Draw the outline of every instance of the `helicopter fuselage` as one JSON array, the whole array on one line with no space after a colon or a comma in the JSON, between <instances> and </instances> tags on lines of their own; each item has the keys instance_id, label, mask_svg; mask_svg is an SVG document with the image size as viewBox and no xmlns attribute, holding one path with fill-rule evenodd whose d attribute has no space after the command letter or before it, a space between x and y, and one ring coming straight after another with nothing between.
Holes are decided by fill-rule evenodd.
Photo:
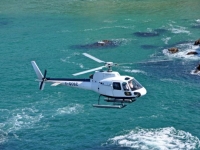
<instances>
[{"instance_id":1,"label":"helicopter fuselage","mask_svg":"<svg viewBox=\"0 0 200 150\"><path fill-rule=\"evenodd\" d=\"M53 82L52 86L56 86L60 84L62 85L79 88L94 91L104 96L114 98L123 98L130 99L142 96L146 94L146 90L134 77L126 76L122 76L117 72L97 71L92 75L91 75L89 79L79 79L59 78L46 78L46 82Z\"/></svg>"},{"instance_id":2,"label":"helicopter fuselage","mask_svg":"<svg viewBox=\"0 0 200 150\"><path fill-rule=\"evenodd\" d=\"M44 76L41 72L35 61L31 61L31 63L36 74L38 79L35 81L39 81L39 89L42 90L44 89L45 83L52 83L52 86L62 85L66 86L79 88L89 90L91 90L99 94L98 103L99 104L93 104L93 107L104 108L123 108L125 107L124 103L130 103L134 102L137 98L146 94L147 92L145 88L133 77L129 76L121 76L118 72L112 71L112 67L118 65L118 64L111 62L106 62L99 59L89 54L85 53L83 53L83 55L99 63L104 63L104 65L103 66L76 73L72 75L75 76L95 71L94 74L90 75L90 77L86 79L64 78L54 78L46 77L47 71L46 69L44 72ZM109 102L113 102L113 105L101 105L100 102L101 96L103 96L105 101ZM108 71L98 71L106 67Z\"/></svg>"}]
</instances>

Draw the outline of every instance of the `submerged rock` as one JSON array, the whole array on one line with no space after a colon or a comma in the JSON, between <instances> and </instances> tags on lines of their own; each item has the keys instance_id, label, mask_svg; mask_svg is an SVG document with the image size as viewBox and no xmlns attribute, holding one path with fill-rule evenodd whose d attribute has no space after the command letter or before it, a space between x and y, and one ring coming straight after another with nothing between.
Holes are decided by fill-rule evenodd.
<instances>
[{"instance_id":1,"label":"submerged rock","mask_svg":"<svg viewBox=\"0 0 200 150\"><path fill-rule=\"evenodd\" d=\"M163 33L167 31L166 29L159 28L152 31L146 32L138 32L132 33L135 35L139 37L151 37L158 36Z\"/></svg>"},{"instance_id":2,"label":"submerged rock","mask_svg":"<svg viewBox=\"0 0 200 150\"><path fill-rule=\"evenodd\" d=\"M117 44L113 41L109 40L101 40L103 41L99 41L91 44L81 45L71 46L71 48L87 49L91 49L102 48L109 48L107 47L111 48L116 47L119 45Z\"/></svg>"},{"instance_id":3,"label":"submerged rock","mask_svg":"<svg viewBox=\"0 0 200 150\"><path fill-rule=\"evenodd\" d=\"M136 32L133 34L139 37L150 37L159 36L159 33L157 32Z\"/></svg>"}]
</instances>

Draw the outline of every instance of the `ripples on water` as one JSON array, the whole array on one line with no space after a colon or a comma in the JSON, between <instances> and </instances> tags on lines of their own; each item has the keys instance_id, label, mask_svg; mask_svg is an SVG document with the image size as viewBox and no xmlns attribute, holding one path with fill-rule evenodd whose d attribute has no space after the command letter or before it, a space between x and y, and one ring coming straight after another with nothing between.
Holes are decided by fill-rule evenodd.
<instances>
[{"instance_id":1,"label":"ripples on water","mask_svg":"<svg viewBox=\"0 0 200 150\"><path fill-rule=\"evenodd\" d=\"M107 143L104 145L118 145L121 147L127 147L135 149L194 149L198 146L200 145L200 141L197 137L193 136L189 133L184 131L178 130L172 127L165 127L167 128L153 129L142 129L138 128L129 132L129 133L113 137L114 138L109 139Z\"/></svg>"},{"instance_id":2,"label":"ripples on water","mask_svg":"<svg viewBox=\"0 0 200 150\"><path fill-rule=\"evenodd\" d=\"M141 1L121 1L117 0L105 1L90 0L82 1L77 0L63 1L27 1L23 0L19 2L2 0L0 4L0 36L2 41L0 45L1 83L0 89L1 93L0 122L0 149L123 149L196 149L200 147L199 136L199 103L199 76L192 73L199 61L199 55L191 56L185 54L190 51L200 51L199 46L194 46L193 42L200 38L199 0L189 1L184 0L180 2L170 1L145 0ZM36 60L42 70L48 69L47 75L51 77L72 77L71 74L99 66L99 64L81 56L84 51L106 61L112 61L123 64L115 69L121 73L133 76L147 88L148 94L132 104L121 110L93 109L90 104L96 103L98 95L89 91L73 89L58 86L54 88L46 84L45 91L38 91L38 83L34 82L35 75L30 64L30 60ZM112 40L117 47L96 49L85 47L101 40ZM167 52L169 47L177 47L181 50L174 55ZM89 76L88 74L79 78Z\"/></svg>"}]
</instances>

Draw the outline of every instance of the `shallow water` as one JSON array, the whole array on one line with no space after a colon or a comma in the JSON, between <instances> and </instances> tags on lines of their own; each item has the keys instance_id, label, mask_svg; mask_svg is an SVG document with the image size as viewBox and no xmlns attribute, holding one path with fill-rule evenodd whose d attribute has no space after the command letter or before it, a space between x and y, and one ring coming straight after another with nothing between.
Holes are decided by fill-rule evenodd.
<instances>
[{"instance_id":1,"label":"shallow water","mask_svg":"<svg viewBox=\"0 0 200 150\"><path fill-rule=\"evenodd\" d=\"M191 73L199 63L199 56L189 56L185 54L190 51L200 51L199 46L193 46L194 41L200 38L199 0L188 1L184 0L179 1L133 0L120 1L116 0L105 1L89 0L48 1L44 0L40 1L33 0L17 2L13 0L8 1L2 0L0 4L0 61L1 67L0 72L1 76L0 121L0 149L7 150L18 149L133 149L200 149L200 125L199 75ZM68 77L72 78L74 73L97 67L101 65L83 56L83 51L105 61L112 61L118 63L127 63L113 69L124 75L134 76L147 90L147 95L140 98L135 102L120 110L112 109L95 109L91 105L97 103L98 94L91 91L59 86L53 87L46 85L44 91L38 91L38 83L34 81L36 77L31 65L30 61L35 60L42 71L47 70L47 77ZM118 46L114 47L91 48L86 46L105 39L112 40ZM178 47L180 51L176 54L171 54L166 50L171 47ZM79 76L79 78L88 78L89 74Z\"/></svg>"}]
</instances>

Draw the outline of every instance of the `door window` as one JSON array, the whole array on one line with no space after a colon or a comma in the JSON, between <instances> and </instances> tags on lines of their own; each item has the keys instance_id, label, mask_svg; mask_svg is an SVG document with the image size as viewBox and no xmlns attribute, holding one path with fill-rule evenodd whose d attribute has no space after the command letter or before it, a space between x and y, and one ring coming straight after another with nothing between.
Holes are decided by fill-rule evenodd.
<instances>
[{"instance_id":1,"label":"door window","mask_svg":"<svg viewBox=\"0 0 200 150\"><path fill-rule=\"evenodd\" d=\"M121 90L121 87L119 82L113 82L113 89L116 90Z\"/></svg>"}]
</instances>

